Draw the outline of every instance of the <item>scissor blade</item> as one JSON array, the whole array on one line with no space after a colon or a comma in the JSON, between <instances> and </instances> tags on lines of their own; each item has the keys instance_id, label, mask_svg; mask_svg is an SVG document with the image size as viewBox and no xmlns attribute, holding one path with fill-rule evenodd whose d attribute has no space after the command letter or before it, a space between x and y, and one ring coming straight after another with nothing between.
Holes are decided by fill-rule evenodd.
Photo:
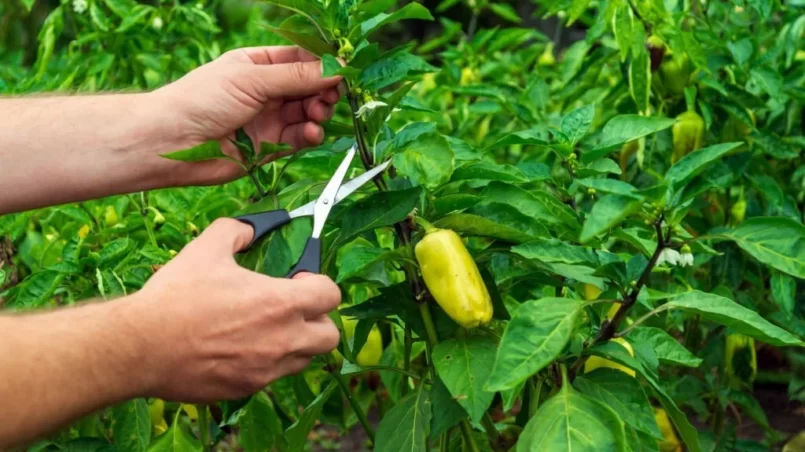
<instances>
[{"instance_id":1,"label":"scissor blade","mask_svg":"<svg viewBox=\"0 0 805 452\"><path fill-rule=\"evenodd\" d=\"M336 197L352 161L356 153L357 146L353 146L347 153L345 157L327 184L317 200L314 207L314 222L311 237L318 239L321 235L327 218L333 206L336 202Z\"/></svg>"},{"instance_id":2,"label":"scissor blade","mask_svg":"<svg viewBox=\"0 0 805 452\"><path fill-rule=\"evenodd\" d=\"M340 187L335 199L336 204L349 196L362 186L382 172L390 165L391 161L389 160L352 179ZM297 218L303 216L313 216L315 204L318 201L314 200L290 212L291 218Z\"/></svg>"}]
</instances>

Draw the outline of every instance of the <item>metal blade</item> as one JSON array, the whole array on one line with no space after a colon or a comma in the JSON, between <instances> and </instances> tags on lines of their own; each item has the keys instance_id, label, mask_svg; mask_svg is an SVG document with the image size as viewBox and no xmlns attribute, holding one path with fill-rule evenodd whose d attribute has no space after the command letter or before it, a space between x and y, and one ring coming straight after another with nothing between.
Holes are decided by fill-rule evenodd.
<instances>
[{"instance_id":1,"label":"metal blade","mask_svg":"<svg viewBox=\"0 0 805 452\"><path fill-rule=\"evenodd\" d=\"M311 237L316 239L320 238L322 232L327 218L333 206L336 202L336 197L357 150L357 146L353 146L347 153L345 157L325 187L315 204L314 209L314 222Z\"/></svg>"},{"instance_id":2,"label":"metal blade","mask_svg":"<svg viewBox=\"0 0 805 452\"><path fill-rule=\"evenodd\" d=\"M391 160L389 160L352 179L340 187L335 199L336 204L340 202L383 171L390 165ZM291 218L313 215L315 205L317 201L314 200L290 212Z\"/></svg>"}]
</instances>

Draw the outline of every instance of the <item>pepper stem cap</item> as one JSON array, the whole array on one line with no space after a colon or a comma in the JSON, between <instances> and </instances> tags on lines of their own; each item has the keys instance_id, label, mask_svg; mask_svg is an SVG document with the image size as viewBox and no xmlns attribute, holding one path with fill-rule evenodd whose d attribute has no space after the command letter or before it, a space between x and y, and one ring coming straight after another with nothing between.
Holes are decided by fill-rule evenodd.
<instances>
[{"instance_id":1,"label":"pepper stem cap","mask_svg":"<svg viewBox=\"0 0 805 452\"><path fill-rule=\"evenodd\" d=\"M417 215L414 219L417 224L424 229L426 234L428 234L436 231L437 229L434 225L423 218L418 216Z\"/></svg>"}]
</instances>

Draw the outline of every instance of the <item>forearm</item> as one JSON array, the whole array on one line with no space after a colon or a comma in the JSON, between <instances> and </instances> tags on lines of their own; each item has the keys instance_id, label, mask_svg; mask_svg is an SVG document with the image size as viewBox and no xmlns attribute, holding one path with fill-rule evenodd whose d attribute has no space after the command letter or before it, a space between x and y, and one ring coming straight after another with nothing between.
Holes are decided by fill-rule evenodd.
<instances>
[{"instance_id":1,"label":"forearm","mask_svg":"<svg viewBox=\"0 0 805 452\"><path fill-rule=\"evenodd\" d=\"M159 103L156 93L58 97L0 98L0 214L111 195L163 187L168 185L172 162L158 155L182 147L181 126L172 117L171 109Z\"/></svg>"},{"instance_id":2,"label":"forearm","mask_svg":"<svg viewBox=\"0 0 805 452\"><path fill-rule=\"evenodd\" d=\"M95 303L41 314L0 316L0 373L0 407L0 450L27 442L52 432L74 420L110 405L142 395L148 389L147 356L147 336L142 331L144 320L137 301L130 297L106 303Z\"/></svg>"}]
</instances>

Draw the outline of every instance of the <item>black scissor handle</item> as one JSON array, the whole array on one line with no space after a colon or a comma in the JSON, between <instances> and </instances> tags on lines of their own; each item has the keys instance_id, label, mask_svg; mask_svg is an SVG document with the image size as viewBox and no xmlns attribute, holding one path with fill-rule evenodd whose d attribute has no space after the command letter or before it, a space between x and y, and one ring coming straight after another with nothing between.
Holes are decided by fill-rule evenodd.
<instances>
[{"instance_id":1,"label":"black scissor handle","mask_svg":"<svg viewBox=\"0 0 805 452\"><path fill-rule=\"evenodd\" d=\"M255 243L267 234L285 224L289 223L291 219L289 212L283 209L270 211L234 217L235 219L253 227L254 231L254 235L250 243L243 249L239 253L247 252Z\"/></svg>"},{"instance_id":2,"label":"black scissor handle","mask_svg":"<svg viewBox=\"0 0 805 452\"><path fill-rule=\"evenodd\" d=\"M321 274L321 240L317 238L311 237L308 240L301 256L297 263L288 274L285 278L291 278L301 272L308 272L316 274Z\"/></svg>"}]
</instances>

